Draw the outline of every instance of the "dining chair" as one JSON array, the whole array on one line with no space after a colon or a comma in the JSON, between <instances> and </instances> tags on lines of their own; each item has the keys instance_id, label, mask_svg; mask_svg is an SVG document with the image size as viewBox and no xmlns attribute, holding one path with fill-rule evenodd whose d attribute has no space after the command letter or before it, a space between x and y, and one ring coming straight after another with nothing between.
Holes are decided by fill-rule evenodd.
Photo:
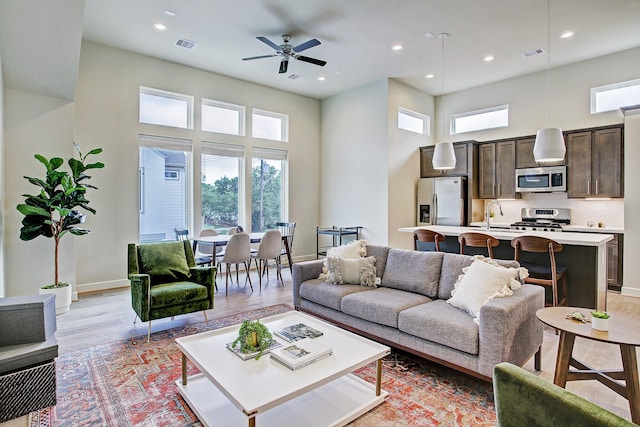
<instances>
[{"instance_id":1,"label":"dining chair","mask_svg":"<svg viewBox=\"0 0 640 427\"><path fill-rule=\"evenodd\" d=\"M276 222L276 226L280 232L282 236L286 236L287 241L289 248L288 254L292 256L293 252L293 246L295 230L296 226L296 222ZM282 239L280 256L279 256L277 261L281 266L281 259L282 255L287 256L287 249L284 241Z\"/></svg>"},{"instance_id":2,"label":"dining chair","mask_svg":"<svg viewBox=\"0 0 640 427\"><path fill-rule=\"evenodd\" d=\"M213 261L213 256L206 255L202 256L198 256L194 253L196 265L201 266L212 265ZM189 229L182 229L174 228L175 235L177 241L189 241Z\"/></svg>"},{"instance_id":3,"label":"dining chair","mask_svg":"<svg viewBox=\"0 0 640 427\"><path fill-rule=\"evenodd\" d=\"M250 235L246 233L237 233L232 235L227 244L222 259L220 260L220 264L225 264L225 295L229 294L228 293L229 273L231 264L236 264L236 266L243 262L245 266L246 276L245 284L248 279L252 292L253 290L252 284L249 272L249 266L251 259ZM239 286L239 275L238 268L236 268L236 281Z\"/></svg>"},{"instance_id":4,"label":"dining chair","mask_svg":"<svg viewBox=\"0 0 640 427\"><path fill-rule=\"evenodd\" d=\"M414 250L418 250L418 242L434 243L435 245L436 252L440 252L439 242L445 240L445 236L441 234L431 230L425 229L416 229L413 234L414 242Z\"/></svg>"},{"instance_id":5,"label":"dining chair","mask_svg":"<svg viewBox=\"0 0 640 427\"><path fill-rule=\"evenodd\" d=\"M492 236L482 233L472 232L461 233L458 239L460 246L460 254L465 254L465 247L486 248L488 253L489 258L493 258L493 248L499 245L499 240Z\"/></svg>"},{"instance_id":6,"label":"dining chair","mask_svg":"<svg viewBox=\"0 0 640 427\"><path fill-rule=\"evenodd\" d=\"M252 256L255 261L261 290L262 278L266 270L267 281L269 280L268 265L268 261L271 259L275 259L277 271L277 276L284 285L281 272L281 265L279 261L279 258L281 254L282 240L282 236L279 230L274 229L266 232L259 245L257 253Z\"/></svg>"}]
</instances>

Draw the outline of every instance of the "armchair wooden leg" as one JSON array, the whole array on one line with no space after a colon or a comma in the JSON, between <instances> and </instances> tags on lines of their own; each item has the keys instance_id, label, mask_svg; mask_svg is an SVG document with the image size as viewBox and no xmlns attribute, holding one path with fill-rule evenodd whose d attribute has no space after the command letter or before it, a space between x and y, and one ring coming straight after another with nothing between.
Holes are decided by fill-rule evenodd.
<instances>
[{"instance_id":1,"label":"armchair wooden leg","mask_svg":"<svg viewBox=\"0 0 640 427\"><path fill-rule=\"evenodd\" d=\"M133 323L135 326L138 317L136 313L134 316L134 320Z\"/></svg>"},{"instance_id":2,"label":"armchair wooden leg","mask_svg":"<svg viewBox=\"0 0 640 427\"><path fill-rule=\"evenodd\" d=\"M208 319L207 315L206 310L203 310L203 312L206 324L207 329L209 329L208 320Z\"/></svg>"},{"instance_id":3,"label":"armchair wooden leg","mask_svg":"<svg viewBox=\"0 0 640 427\"><path fill-rule=\"evenodd\" d=\"M148 323L148 336L147 343L151 342L150 341L151 325L151 320L149 320Z\"/></svg>"}]
</instances>

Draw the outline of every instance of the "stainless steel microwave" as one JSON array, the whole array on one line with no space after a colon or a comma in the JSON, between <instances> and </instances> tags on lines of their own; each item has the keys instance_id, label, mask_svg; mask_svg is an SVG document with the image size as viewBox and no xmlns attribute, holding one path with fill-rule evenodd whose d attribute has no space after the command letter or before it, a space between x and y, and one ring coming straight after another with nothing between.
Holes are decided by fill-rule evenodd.
<instances>
[{"instance_id":1,"label":"stainless steel microwave","mask_svg":"<svg viewBox=\"0 0 640 427\"><path fill-rule=\"evenodd\" d=\"M528 192L566 192L566 179L567 177L566 166L548 166L546 167L516 169L516 191L521 193Z\"/></svg>"}]
</instances>

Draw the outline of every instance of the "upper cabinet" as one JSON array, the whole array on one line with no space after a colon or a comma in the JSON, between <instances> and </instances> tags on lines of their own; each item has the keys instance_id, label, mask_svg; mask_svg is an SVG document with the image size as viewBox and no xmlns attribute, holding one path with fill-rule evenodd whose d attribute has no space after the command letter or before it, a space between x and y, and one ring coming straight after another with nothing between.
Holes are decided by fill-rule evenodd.
<instances>
[{"instance_id":1,"label":"upper cabinet","mask_svg":"<svg viewBox=\"0 0 640 427\"><path fill-rule=\"evenodd\" d=\"M504 198L516 198L515 185L515 172L516 144L515 140L491 143L487 143L480 145L478 159L479 176L478 189L478 197L483 199Z\"/></svg>"},{"instance_id":2,"label":"upper cabinet","mask_svg":"<svg viewBox=\"0 0 640 427\"><path fill-rule=\"evenodd\" d=\"M528 137L516 140L516 169L525 168L529 168L540 167L542 164L536 162L533 154L533 150L535 143L535 137ZM565 160L556 162L546 163L543 165L545 166L565 165Z\"/></svg>"},{"instance_id":3,"label":"upper cabinet","mask_svg":"<svg viewBox=\"0 0 640 427\"><path fill-rule=\"evenodd\" d=\"M437 170L433 168L432 162L435 146L420 147L420 177L423 178L447 176L466 176L469 174L470 168L469 162L472 157L469 153L469 147L473 144L466 142L453 143L456 160L456 165L454 169L446 170Z\"/></svg>"},{"instance_id":4,"label":"upper cabinet","mask_svg":"<svg viewBox=\"0 0 640 427\"><path fill-rule=\"evenodd\" d=\"M568 197L573 198L602 197L624 197L623 180L623 140L621 127L613 127L611 128L583 131L567 134L568 180Z\"/></svg>"}]
</instances>

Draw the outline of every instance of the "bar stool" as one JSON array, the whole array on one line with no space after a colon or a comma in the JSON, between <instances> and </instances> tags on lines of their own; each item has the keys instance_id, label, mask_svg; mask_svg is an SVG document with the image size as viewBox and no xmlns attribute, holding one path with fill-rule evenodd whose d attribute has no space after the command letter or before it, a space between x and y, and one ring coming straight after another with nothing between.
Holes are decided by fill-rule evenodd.
<instances>
[{"instance_id":1,"label":"bar stool","mask_svg":"<svg viewBox=\"0 0 640 427\"><path fill-rule=\"evenodd\" d=\"M425 229L416 229L413 234L414 240L414 250L417 250L418 242L435 243L435 248L437 252L440 252L439 242L445 240L445 236L441 234L431 230Z\"/></svg>"},{"instance_id":2,"label":"bar stool","mask_svg":"<svg viewBox=\"0 0 640 427\"><path fill-rule=\"evenodd\" d=\"M562 245L554 240L536 236L519 236L511 240L511 245L515 250L514 259L519 262L521 266L527 268L529 272L529 276L524 282L552 287L552 304L545 303L546 306L550 306L567 305L566 267L557 265L555 259L555 253L562 251ZM550 264L545 265L527 262L520 262L520 251L524 252L541 253L548 253ZM558 281L562 280L562 300L558 299Z\"/></svg>"},{"instance_id":3,"label":"bar stool","mask_svg":"<svg viewBox=\"0 0 640 427\"><path fill-rule=\"evenodd\" d=\"M489 257L493 259L493 252L492 248L499 245L499 240L492 236L483 233L473 232L466 232L459 235L458 240L460 244L460 254L465 254L464 250L465 246L472 247L483 248L487 248Z\"/></svg>"}]
</instances>

